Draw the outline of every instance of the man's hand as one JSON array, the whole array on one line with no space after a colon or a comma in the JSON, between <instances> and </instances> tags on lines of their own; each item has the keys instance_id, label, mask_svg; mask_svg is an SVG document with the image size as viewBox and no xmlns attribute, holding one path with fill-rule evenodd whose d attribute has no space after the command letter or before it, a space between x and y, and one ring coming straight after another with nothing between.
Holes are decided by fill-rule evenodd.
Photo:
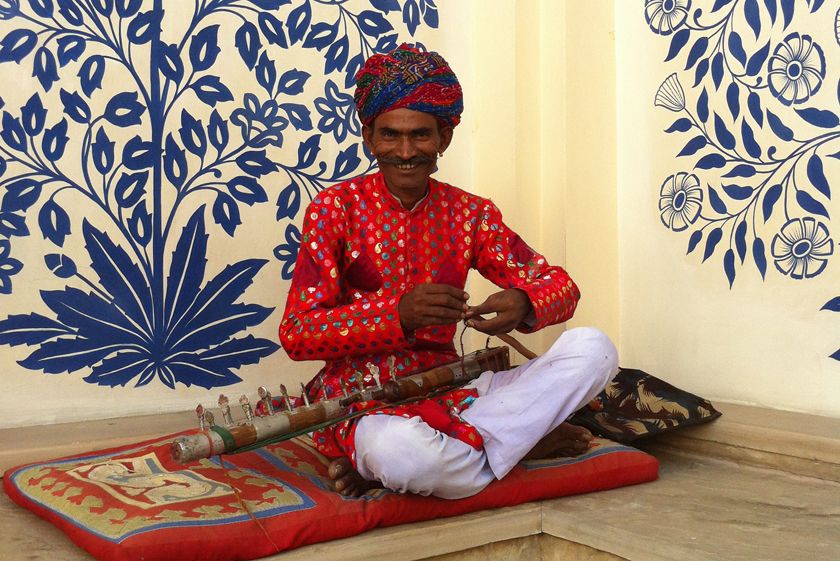
<instances>
[{"instance_id":1,"label":"man's hand","mask_svg":"<svg viewBox=\"0 0 840 561\"><path fill-rule=\"evenodd\" d=\"M519 326L532 310L532 306L530 300L524 291L517 289L507 289L490 295L481 305L470 307L466 313L467 325L489 335L493 335L509 332ZM495 313L497 316L487 319L480 319L479 315Z\"/></svg>"},{"instance_id":2,"label":"man's hand","mask_svg":"<svg viewBox=\"0 0 840 561\"><path fill-rule=\"evenodd\" d=\"M466 302L470 295L462 290L446 284L429 284L420 284L404 295L399 302L398 309L401 325L405 330L412 331L425 326L453 324L465 318L465 314L468 308Z\"/></svg>"}]
</instances>

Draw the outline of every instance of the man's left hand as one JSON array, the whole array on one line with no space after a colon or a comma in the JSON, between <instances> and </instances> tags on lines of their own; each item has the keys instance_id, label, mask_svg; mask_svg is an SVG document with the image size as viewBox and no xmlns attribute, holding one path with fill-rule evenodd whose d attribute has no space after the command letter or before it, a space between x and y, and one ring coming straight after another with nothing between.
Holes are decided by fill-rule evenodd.
<instances>
[{"instance_id":1,"label":"man's left hand","mask_svg":"<svg viewBox=\"0 0 840 561\"><path fill-rule=\"evenodd\" d=\"M509 332L519 326L532 310L532 305L526 293L519 289L512 288L500 291L489 296L484 302L477 306L469 308L466 314L467 325L489 335ZM496 316L488 319L481 319L481 315L496 313Z\"/></svg>"}]
</instances>

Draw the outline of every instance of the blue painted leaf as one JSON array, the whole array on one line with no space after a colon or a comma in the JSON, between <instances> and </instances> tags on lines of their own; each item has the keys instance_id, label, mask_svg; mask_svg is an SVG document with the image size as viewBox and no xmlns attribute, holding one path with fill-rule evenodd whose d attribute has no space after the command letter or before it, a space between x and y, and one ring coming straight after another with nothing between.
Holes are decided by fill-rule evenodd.
<instances>
[{"instance_id":1,"label":"blue painted leaf","mask_svg":"<svg viewBox=\"0 0 840 561\"><path fill-rule=\"evenodd\" d=\"M339 71L343 69L347 63L349 52L349 38L345 35L332 44L327 50L325 57L325 73L328 74L334 71Z\"/></svg>"},{"instance_id":2,"label":"blue painted leaf","mask_svg":"<svg viewBox=\"0 0 840 561\"><path fill-rule=\"evenodd\" d=\"M751 76L755 76L760 72L769 53L770 44L769 40L765 45L750 57L746 69L747 74Z\"/></svg>"},{"instance_id":3,"label":"blue painted leaf","mask_svg":"<svg viewBox=\"0 0 840 561\"><path fill-rule=\"evenodd\" d=\"M221 153L228 143L229 139L229 134L227 122L221 117L217 110L214 109L209 120L207 135L211 144L216 148L217 152Z\"/></svg>"},{"instance_id":4,"label":"blue painted leaf","mask_svg":"<svg viewBox=\"0 0 840 561\"><path fill-rule=\"evenodd\" d=\"M200 72L209 69L215 62L221 50L218 44L218 33L219 25L213 25L205 28L192 37L189 49L189 58L194 72Z\"/></svg>"},{"instance_id":5,"label":"blue painted leaf","mask_svg":"<svg viewBox=\"0 0 840 561\"><path fill-rule=\"evenodd\" d=\"M728 41L728 47L730 52L741 65L745 67L747 60L747 56L742 44L741 36L737 32L733 31L729 34Z\"/></svg>"},{"instance_id":6,"label":"blue painted leaf","mask_svg":"<svg viewBox=\"0 0 840 561\"><path fill-rule=\"evenodd\" d=\"M98 230L85 219L82 227L85 246L91 258L91 265L99 278L101 287L113 298L113 303L123 312L114 314L120 316L124 314L130 318L147 333L151 333L151 323L152 297L149 280L145 278L139 267L133 262L124 249L113 242L108 234Z\"/></svg>"},{"instance_id":7,"label":"blue painted leaf","mask_svg":"<svg viewBox=\"0 0 840 561\"><path fill-rule=\"evenodd\" d=\"M0 177L4 175L7 169L7 164L4 158L0 154Z\"/></svg>"},{"instance_id":8,"label":"blue painted leaf","mask_svg":"<svg viewBox=\"0 0 840 561\"><path fill-rule=\"evenodd\" d=\"M236 158L237 165L246 173L253 176L259 177L277 170L277 165L268 158L265 150L255 150L246 152Z\"/></svg>"},{"instance_id":9,"label":"blue painted leaf","mask_svg":"<svg viewBox=\"0 0 840 561\"><path fill-rule=\"evenodd\" d=\"M148 43L160 30L163 11L157 11L152 10L139 13L129 24L127 30L127 35L130 42L138 45Z\"/></svg>"},{"instance_id":10,"label":"blue painted leaf","mask_svg":"<svg viewBox=\"0 0 840 561\"><path fill-rule=\"evenodd\" d=\"M283 189L278 197L277 204L277 211L276 218L278 222L286 218L294 219L299 211L301 199L300 188L295 182L292 182Z\"/></svg>"},{"instance_id":11,"label":"blue painted leaf","mask_svg":"<svg viewBox=\"0 0 840 561\"><path fill-rule=\"evenodd\" d=\"M240 56L248 68L252 69L255 67L259 52L262 46L257 28L251 22L245 21L236 32L235 39L235 45L239 52Z\"/></svg>"},{"instance_id":12,"label":"blue painted leaf","mask_svg":"<svg viewBox=\"0 0 840 561\"><path fill-rule=\"evenodd\" d=\"M767 12L770 16L771 24L775 23L777 15L777 7L776 0L763 0L766 7Z\"/></svg>"},{"instance_id":13,"label":"blue painted leaf","mask_svg":"<svg viewBox=\"0 0 840 561\"><path fill-rule=\"evenodd\" d=\"M694 231L690 237L686 254L690 254L696 247L701 240L703 236L703 230Z\"/></svg>"},{"instance_id":14,"label":"blue painted leaf","mask_svg":"<svg viewBox=\"0 0 840 561\"><path fill-rule=\"evenodd\" d=\"M214 371L218 371L229 368L238 368L246 364L257 364L261 358L268 356L279 349L279 345L267 339L255 338L250 334L245 337L232 339L211 349L199 351L198 356L202 364Z\"/></svg>"},{"instance_id":15,"label":"blue painted leaf","mask_svg":"<svg viewBox=\"0 0 840 561\"><path fill-rule=\"evenodd\" d=\"M239 201L250 206L256 203L266 202L268 199L265 191L253 177L245 176L239 176L228 182L227 187L233 197Z\"/></svg>"},{"instance_id":16,"label":"blue painted leaf","mask_svg":"<svg viewBox=\"0 0 840 561\"><path fill-rule=\"evenodd\" d=\"M19 64L37 45L37 34L33 31L26 29L14 29L7 34L0 42L0 63L13 61Z\"/></svg>"},{"instance_id":17,"label":"blue painted leaf","mask_svg":"<svg viewBox=\"0 0 840 561\"><path fill-rule=\"evenodd\" d=\"M822 110L815 108L805 108L803 109L795 109L796 113L804 120L813 125L824 128L833 128L840 125L840 119L834 112L827 110Z\"/></svg>"},{"instance_id":18,"label":"blue painted leaf","mask_svg":"<svg viewBox=\"0 0 840 561\"><path fill-rule=\"evenodd\" d=\"M736 273L735 268L735 258L734 253L732 249L728 249L724 255L723 264L725 273L729 282L730 290L734 282L735 277Z\"/></svg>"},{"instance_id":19,"label":"blue painted leaf","mask_svg":"<svg viewBox=\"0 0 840 561\"><path fill-rule=\"evenodd\" d=\"M58 60L61 67L65 66L69 63L77 60L84 52L87 43L83 37L75 35L64 35L57 40L58 47L57 52Z\"/></svg>"},{"instance_id":20,"label":"blue painted leaf","mask_svg":"<svg viewBox=\"0 0 840 561\"><path fill-rule=\"evenodd\" d=\"M838 349L838 350L831 354L829 357L835 360L840 360L840 349Z\"/></svg>"},{"instance_id":21,"label":"blue painted leaf","mask_svg":"<svg viewBox=\"0 0 840 561\"><path fill-rule=\"evenodd\" d=\"M779 0L784 18L784 28L786 29L792 20L794 12L795 4L794 0Z\"/></svg>"},{"instance_id":22,"label":"blue painted leaf","mask_svg":"<svg viewBox=\"0 0 840 561\"><path fill-rule=\"evenodd\" d=\"M397 48L398 35L395 32L394 34L384 35L379 38L376 45L374 49L377 53L386 53L391 51Z\"/></svg>"},{"instance_id":23,"label":"blue painted leaf","mask_svg":"<svg viewBox=\"0 0 840 561\"><path fill-rule=\"evenodd\" d=\"M172 263L169 269L170 273L167 279L165 301L165 315L168 328L174 328L183 318L185 312L194 301L199 293L201 283L204 279L206 263L207 241L204 219L204 206L200 206L193 214L182 231L172 255Z\"/></svg>"},{"instance_id":24,"label":"blue painted leaf","mask_svg":"<svg viewBox=\"0 0 840 561\"><path fill-rule=\"evenodd\" d=\"M33 95L21 109L21 117L22 125L27 135L32 136L37 136L44 129L47 112L43 105L40 97L37 93Z\"/></svg>"},{"instance_id":25,"label":"blue painted leaf","mask_svg":"<svg viewBox=\"0 0 840 561\"><path fill-rule=\"evenodd\" d=\"M751 115L756 122L759 126L759 127L763 126L763 111L762 109L759 95L755 92L750 92L748 99L748 107Z\"/></svg>"},{"instance_id":26,"label":"blue painted leaf","mask_svg":"<svg viewBox=\"0 0 840 561\"><path fill-rule=\"evenodd\" d=\"M828 156L836 159L840 159L840 152L839 152L832 154L828 155ZM1 173L0 173L1 176L3 174Z\"/></svg>"},{"instance_id":27,"label":"blue painted leaf","mask_svg":"<svg viewBox=\"0 0 840 561\"><path fill-rule=\"evenodd\" d=\"M233 101L233 96L230 90L223 84L217 76L203 76L190 86L195 92L200 101L215 108L216 103L224 101Z\"/></svg>"},{"instance_id":28,"label":"blue painted leaf","mask_svg":"<svg viewBox=\"0 0 840 561\"><path fill-rule=\"evenodd\" d=\"M80 8L75 2L74 0L57 0L57 4L59 8L59 14L65 18L72 26L82 26L84 22L84 15Z\"/></svg>"},{"instance_id":29,"label":"blue painted leaf","mask_svg":"<svg viewBox=\"0 0 840 561\"><path fill-rule=\"evenodd\" d=\"M277 94L284 94L292 96L301 94L307 81L310 77L309 73L295 69L286 71L282 74L278 82Z\"/></svg>"},{"instance_id":30,"label":"blue painted leaf","mask_svg":"<svg viewBox=\"0 0 840 561\"><path fill-rule=\"evenodd\" d=\"M796 195L796 200L801 207L806 211L812 214L820 215L829 218L829 215L824 205L816 200L808 193L802 190L797 190Z\"/></svg>"},{"instance_id":31,"label":"blue painted leaf","mask_svg":"<svg viewBox=\"0 0 840 561\"><path fill-rule=\"evenodd\" d=\"M725 158L721 155L716 153L712 153L705 156L700 159L694 166L701 169L707 169L720 168L725 166L726 162Z\"/></svg>"},{"instance_id":32,"label":"blue painted leaf","mask_svg":"<svg viewBox=\"0 0 840 561\"><path fill-rule=\"evenodd\" d=\"M728 4L732 2L734 0L715 0L715 2L713 6L711 11L714 12L718 11L719 9Z\"/></svg>"},{"instance_id":33,"label":"blue painted leaf","mask_svg":"<svg viewBox=\"0 0 840 561\"><path fill-rule=\"evenodd\" d=\"M116 0L116 10L119 16L124 19L130 18L138 12L142 4L142 0Z\"/></svg>"},{"instance_id":34,"label":"blue painted leaf","mask_svg":"<svg viewBox=\"0 0 840 561\"><path fill-rule=\"evenodd\" d=\"M762 205L762 206L764 220L765 224L772 215L773 209L782 192L782 186L779 184L775 184L769 188L765 194Z\"/></svg>"},{"instance_id":35,"label":"blue painted leaf","mask_svg":"<svg viewBox=\"0 0 840 561\"><path fill-rule=\"evenodd\" d=\"M694 88L703 80L709 69L709 59L705 58L700 61L695 70L695 75Z\"/></svg>"},{"instance_id":36,"label":"blue painted leaf","mask_svg":"<svg viewBox=\"0 0 840 561\"><path fill-rule=\"evenodd\" d=\"M663 132L670 133L677 132L685 132L691 129L692 123L690 119L686 118L679 118L667 129Z\"/></svg>"},{"instance_id":37,"label":"blue painted leaf","mask_svg":"<svg viewBox=\"0 0 840 561\"><path fill-rule=\"evenodd\" d=\"M378 37L385 33L393 30L393 26L388 21L382 14L371 10L361 11L358 17L358 24L363 33L371 37Z\"/></svg>"},{"instance_id":38,"label":"blue painted leaf","mask_svg":"<svg viewBox=\"0 0 840 561\"><path fill-rule=\"evenodd\" d=\"M740 92L737 83L733 81L727 88L726 95L727 105L734 121L735 121L740 113Z\"/></svg>"},{"instance_id":39,"label":"blue painted leaf","mask_svg":"<svg viewBox=\"0 0 840 561\"><path fill-rule=\"evenodd\" d=\"M705 86L702 90L697 102L697 112L698 118L703 122L707 122L709 114L708 103L708 94Z\"/></svg>"},{"instance_id":40,"label":"blue painted leaf","mask_svg":"<svg viewBox=\"0 0 840 561\"><path fill-rule=\"evenodd\" d=\"M51 18L54 13L54 6L52 0L29 0L30 7L35 14L43 18Z\"/></svg>"},{"instance_id":41,"label":"blue painted leaf","mask_svg":"<svg viewBox=\"0 0 840 561\"><path fill-rule=\"evenodd\" d=\"M30 370L41 370L47 374L55 374L74 371L93 366L114 350L116 346L80 337L64 338L44 343L24 360L19 361L20 365Z\"/></svg>"},{"instance_id":42,"label":"blue painted leaf","mask_svg":"<svg viewBox=\"0 0 840 561\"><path fill-rule=\"evenodd\" d=\"M186 178L188 170L185 152L177 143L170 132L166 138L164 151L163 166L164 171L167 178L176 188L180 189Z\"/></svg>"},{"instance_id":43,"label":"blue painted leaf","mask_svg":"<svg viewBox=\"0 0 840 561\"><path fill-rule=\"evenodd\" d=\"M757 0L745 0L744 5L744 12L746 20L750 27L752 28L756 38L759 36L761 24L760 19L760 14Z\"/></svg>"},{"instance_id":44,"label":"blue painted leaf","mask_svg":"<svg viewBox=\"0 0 840 561\"><path fill-rule=\"evenodd\" d=\"M47 267L51 272L59 278L67 279L72 277L76 274L77 270L76 266L72 259L66 256L66 255L53 253L45 255L44 260Z\"/></svg>"},{"instance_id":45,"label":"blue painted leaf","mask_svg":"<svg viewBox=\"0 0 840 561\"><path fill-rule=\"evenodd\" d=\"M41 183L30 177L22 177L12 181L6 185L6 191L0 204L0 211L9 212L26 211L37 202L41 192Z\"/></svg>"},{"instance_id":46,"label":"blue painted leaf","mask_svg":"<svg viewBox=\"0 0 840 561\"><path fill-rule=\"evenodd\" d=\"M304 169L312 165L315 161L320 151L320 134L311 135L306 141L300 143L298 149L298 161L295 167L299 169Z\"/></svg>"},{"instance_id":47,"label":"blue painted leaf","mask_svg":"<svg viewBox=\"0 0 840 561\"><path fill-rule=\"evenodd\" d=\"M734 166L730 171L723 175L723 177L750 177L754 176L756 172L754 166L747 164L739 164Z\"/></svg>"},{"instance_id":48,"label":"blue painted leaf","mask_svg":"<svg viewBox=\"0 0 840 561\"><path fill-rule=\"evenodd\" d=\"M236 228L241 222L239 210L237 205L234 199L225 193L218 192L212 210L212 214L216 223L222 226L223 230L230 236L233 237Z\"/></svg>"},{"instance_id":49,"label":"blue painted leaf","mask_svg":"<svg viewBox=\"0 0 840 561\"><path fill-rule=\"evenodd\" d=\"M289 4L292 0L250 0L250 2L261 8L265 10L277 10L281 5Z\"/></svg>"},{"instance_id":50,"label":"blue painted leaf","mask_svg":"<svg viewBox=\"0 0 840 561\"><path fill-rule=\"evenodd\" d=\"M179 133L183 146L192 153L202 158L206 155L207 145L207 139L203 125L201 122L192 117L189 111L183 108L181 116L181 126L179 129Z\"/></svg>"},{"instance_id":51,"label":"blue painted leaf","mask_svg":"<svg viewBox=\"0 0 840 561\"><path fill-rule=\"evenodd\" d=\"M721 118L715 112L714 117L715 132L719 142L726 149L730 150L734 148L736 144L735 136L730 132Z\"/></svg>"},{"instance_id":52,"label":"blue painted leaf","mask_svg":"<svg viewBox=\"0 0 840 561\"><path fill-rule=\"evenodd\" d=\"M49 199L40 209L38 217L38 224L44 238L49 240L58 247L62 247L66 237L71 233L71 226L68 214L53 199Z\"/></svg>"},{"instance_id":53,"label":"blue painted leaf","mask_svg":"<svg viewBox=\"0 0 840 561\"><path fill-rule=\"evenodd\" d=\"M10 315L7 319L0 321L0 344L14 346L24 344L29 346L38 345L56 337L70 334L69 330L62 324L54 320L35 313L25 315Z\"/></svg>"},{"instance_id":54,"label":"blue painted leaf","mask_svg":"<svg viewBox=\"0 0 840 561\"><path fill-rule=\"evenodd\" d=\"M438 12L434 2L434 0L421 0L421 13L422 13L424 22L431 28L437 28L439 21Z\"/></svg>"},{"instance_id":55,"label":"blue painted leaf","mask_svg":"<svg viewBox=\"0 0 840 561\"><path fill-rule=\"evenodd\" d=\"M80 95L76 92L68 92L62 88L60 91L60 97L64 107L64 113L73 120L81 124L89 124L91 117L91 111L88 105Z\"/></svg>"},{"instance_id":56,"label":"blue painted leaf","mask_svg":"<svg viewBox=\"0 0 840 561\"><path fill-rule=\"evenodd\" d=\"M714 252L716 247L720 241L722 237L722 228L719 227L712 230L707 238L704 251L703 262L705 262Z\"/></svg>"},{"instance_id":57,"label":"blue painted leaf","mask_svg":"<svg viewBox=\"0 0 840 561\"><path fill-rule=\"evenodd\" d=\"M742 119L741 132L742 141L749 155L754 158L760 158L762 151L761 147L755 140L754 134L746 119Z\"/></svg>"},{"instance_id":58,"label":"blue painted leaf","mask_svg":"<svg viewBox=\"0 0 840 561\"><path fill-rule=\"evenodd\" d=\"M67 136L68 124L66 119L62 119L61 121L51 128L46 129L42 141L42 149L46 158L51 162L57 162L62 156L66 147L69 137Z\"/></svg>"},{"instance_id":59,"label":"blue painted leaf","mask_svg":"<svg viewBox=\"0 0 840 561\"><path fill-rule=\"evenodd\" d=\"M767 119L771 129L777 137L784 141L789 141L793 139L793 131L782 123L782 122L775 114L768 110L767 111Z\"/></svg>"},{"instance_id":60,"label":"blue painted leaf","mask_svg":"<svg viewBox=\"0 0 840 561\"><path fill-rule=\"evenodd\" d=\"M693 67L705 52L708 46L708 37L702 35L693 45L689 53L686 64L685 69L686 71Z\"/></svg>"},{"instance_id":61,"label":"blue painted leaf","mask_svg":"<svg viewBox=\"0 0 840 561\"><path fill-rule=\"evenodd\" d=\"M305 2L290 12L286 22L286 25L288 30L290 43L293 45L304 38L311 21L312 16L310 2Z\"/></svg>"},{"instance_id":62,"label":"blue painted leaf","mask_svg":"<svg viewBox=\"0 0 840 561\"><path fill-rule=\"evenodd\" d=\"M825 175L821 158L814 153L808 160L807 169L807 176L815 188L829 199L831 198L830 187Z\"/></svg>"},{"instance_id":63,"label":"blue painted leaf","mask_svg":"<svg viewBox=\"0 0 840 561\"><path fill-rule=\"evenodd\" d=\"M304 42L304 47L309 48L314 48L320 51L333 43L338 33L338 25L340 20L337 20L331 24L326 22L321 22L313 24Z\"/></svg>"},{"instance_id":64,"label":"blue painted leaf","mask_svg":"<svg viewBox=\"0 0 840 561\"><path fill-rule=\"evenodd\" d=\"M820 310L826 310L834 312L840 312L840 296L838 296L825 303ZM2 334L2 327L0 327L0 334ZM0 326L2 326L2 322L0 322ZM2 343L2 340L0 340L0 343Z\"/></svg>"},{"instance_id":65,"label":"blue painted leaf","mask_svg":"<svg viewBox=\"0 0 840 561\"><path fill-rule=\"evenodd\" d=\"M702 135L698 135L690 140L685 146L677 155L677 157L696 154L695 153L699 150L706 146L707 142L706 138Z\"/></svg>"},{"instance_id":66,"label":"blue painted leaf","mask_svg":"<svg viewBox=\"0 0 840 561\"><path fill-rule=\"evenodd\" d=\"M144 385L154 379L154 374L158 371L155 367L151 357L145 349L141 350L131 348L127 349L122 348L115 355L105 358L101 363L93 365L90 374L83 378L86 382L109 387L124 386L133 379L139 377L141 381L146 380L142 385L138 380L137 387ZM174 383L169 386L174 388Z\"/></svg>"},{"instance_id":67,"label":"blue painted leaf","mask_svg":"<svg viewBox=\"0 0 840 561\"><path fill-rule=\"evenodd\" d=\"M336 159L334 178L346 177L351 172L353 171L362 163L358 156L358 144L354 144L339 153Z\"/></svg>"},{"instance_id":68,"label":"blue painted leaf","mask_svg":"<svg viewBox=\"0 0 840 561\"><path fill-rule=\"evenodd\" d=\"M105 65L105 58L99 55L93 55L87 59L82 65L78 74L83 91L88 98L97 88L101 88L102 80L104 75Z\"/></svg>"},{"instance_id":69,"label":"blue painted leaf","mask_svg":"<svg viewBox=\"0 0 840 561\"><path fill-rule=\"evenodd\" d=\"M259 27L268 42L279 46L285 49L288 45L282 22L268 12L260 12L258 19Z\"/></svg>"},{"instance_id":70,"label":"blue painted leaf","mask_svg":"<svg viewBox=\"0 0 840 561\"><path fill-rule=\"evenodd\" d=\"M158 66L160 71L163 76L177 84L181 81L184 75L184 64L180 56L177 45L173 44L161 44L160 51L161 57Z\"/></svg>"},{"instance_id":71,"label":"blue painted leaf","mask_svg":"<svg viewBox=\"0 0 840 561\"><path fill-rule=\"evenodd\" d=\"M0 236L8 238L17 236L20 237L25 237L30 234L29 230L25 223L25 217L20 215L0 211Z\"/></svg>"},{"instance_id":72,"label":"blue painted leaf","mask_svg":"<svg viewBox=\"0 0 840 561\"><path fill-rule=\"evenodd\" d=\"M121 208L129 208L135 205L146 193L145 188L149 175L149 171L140 171L132 173L123 173L117 182L114 192L115 200Z\"/></svg>"},{"instance_id":73,"label":"blue painted leaf","mask_svg":"<svg viewBox=\"0 0 840 561\"><path fill-rule=\"evenodd\" d=\"M275 247L274 252L275 257L284 264L281 270L281 278L285 280L291 280L292 278L301 243L301 237L299 229L292 223L288 223L286 229L285 236L286 242Z\"/></svg>"},{"instance_id":74,"label":"blue painted leaf","mask_svg":"<svg viewBox=\"0 0 840 561\"><path fill-rule=\"evenodd\" d=\"M738 225L735 231L735 243L740 262L743 264L745 260L747 248L746 242L747 224L746 220L742 220Z\"/></svg>"},{"instance_id":75,"label":"blue painted leaf","mask_svg":"<svg viewBox=\"0 0 840 561\"><path fill-rule=\"evenodd\" d=\"M765 246L763 240L760 238L756 237L753 242L752 248L753 258L760 273L763 279L765 278L767 266Z\"/></svg>"},{"instance_id":76,"label":"blue painted leaf","mask_svg":"<svg viewBox=\"0 0 840 561\"><path fill-rule=\"evenodd\" d=\"M143 247L147 246L151 239L152 235L152 222L151 217L146 208L145 202L141 202L134 209L128 220L128 229L133 239Z\"/></svg>"},{"instance_id":77,"label":"blue painted leaf","mask_svg":"<svg viewBox=\"0 0 840 561\"><path fill-rule=\"evenodd\" d=\"M728 214L727 208L724 202L721 198L717 192L713 187L709 186L708 188L709 196L709 200L712 207L715 211L722 215Z\"/></svg>"},{"instance_id":78,"label":"blue painted leaf","mask_svg":"<svg viewBox=\"0 0 840 561\"><path fill-rule=\"evenodd\" d=\"M114 162L114 150L115 142L111 141L105 132L104 127L100 127L96 135L96 140L91 145L91 155L94 165L99 173L105 175L112 169Z\"/></svg>"},{"instance_id":79,"label":"blue painted leaf","mask_svg":"<svg viewBox=\"0 0 840 561\"><path fill-rule=\"evenodd\" d=\"M824 2L824 0L812 0L810 11L812 13L813 13L820 9Z\"/></svg>"},{"instance_id":80,"label":"blue painted leaf","mask_svg":"<svg viewBox=\"0 0 840 561\"><path fill-rule=\"evenodd\" d=\"M228 369L212 369L201 363L199 357L184 352L167 363L167 367L171 372L172 380L161 378L164 383L173 389L176 381L187 386L196 385L207 389L225 386L241 382L241 378L234 374Z\"/></svg>"},{"instance_id":81,"label":"blue painted leaf","mask_svg":"<svg viewBox=\"0 0 840 561\"><path fill-rule=\"evenodd\" d=\"M417 27L419 26L420 20L419 8L415 0L405 0L403 7L403 21L406 25L411 36L414 36Z\"/></svg>"},{"instance_id":82,"label":"blue painted leaf","mask_svg":"<svg viewBox=\"0 0 840 561\"><path fill-rule=\"evenodd\" d=\"M745 200L751 197L754 191L753 187L749 186L741 186L733 184L728 185L723 185L722 187L725 192L730 198L738 200Z\"/></svg>"},{"instance_id":83,"label":"blue painted leaf","mask_svg":"<svg viewBox=\"0 0 840 561\"><path fill-rule=\"evenodd\" d=\"M313 126L310 115L310 110L305 105L293 103L285 103L279 105L286 113L291 123L295 129L303 131L311 130Z\"/></svg>"},{"instance_id":84,"label":"blue painted leaf","mask_svg":"<svg viewBox=\"0 0 840 561\"><path fill-rule=\"evenodd\" d=\"M716 91L718 89L722 81L724 71L723 64L723 53L718 51L715 55L712 61L711 68L711 72Z\"/></svg>"},{"instance_id":85,"label":"blue painted leaf","mask_svg":"<svg viewBox=\"0 0 840 561\"><path fill-rule=\"evenodd\" d=\"M128 169L137 170L148 168L153 166L158 153L152 142L142 140L138 134L129 140L125 145L123 149L122 162Z\"/></svg>"},{"instance_id":86,"label":"blue painted leaf","mask_svg":"<svg viewBox=\"0 0 840 561\"><path fill-rule=\"evenodd\" d=\"M23 127L18 118L14 117L8 112L4 110L2 120L2 129L0 136L6 143L10 147L19 151L26 151L27 138Z\"/></svg>"},{"instance_id":87,"label":"blue painted leaf","mask_svg":"<svg viewBox=\"0 0 840 561\"><path fill-rule=\"evenodd\" d=\"M277 75L274 62L269 59L266 52L264 50L260 57L256 69L256 77L258 82L267 92L272 97L274 93L274 87Z\"/></svg>"},{"instance_id":88,"label":"blue painted leaf","mask_svg":"<svg viewBox=\"0 0 840 561\"><path fill-rule=\"evenodd\" d=\"M376 9L386 14L392 11L399 11L400 7L398 1L399 0L370 0L372 6Z\"/></svg>"},{"instance_id":89,"label":"blue painted leaf","mask_svg":"<svg viewBox=\"0 0 840 561\"><path fill-rule=\"evenodd\" d=\"M359 53L350 58L345 69L345 78L344 85L349 91L355 84L355 77L363 65L365 61L364 57L362 53Z\"/></svg>"},{"instance_id":90,"label":"blue painted leaf","mask_svg":"<svg viewBox=\"0 0 840 561\"><path fill-rule=\"evenodd\" d=\"M49 49L42 47L36 53L34 59L33 76L37 78L42 87L45 91L49 91L54 82L58 81L58 75L55 57Z\"/></svg>"}]
</instances>

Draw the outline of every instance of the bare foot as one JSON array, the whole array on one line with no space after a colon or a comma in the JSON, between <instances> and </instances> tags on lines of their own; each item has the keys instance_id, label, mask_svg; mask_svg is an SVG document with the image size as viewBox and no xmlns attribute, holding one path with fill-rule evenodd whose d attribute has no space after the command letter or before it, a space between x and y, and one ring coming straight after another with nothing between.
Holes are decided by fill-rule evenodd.
<instances>
[{"instance_id":1,"label":"bare foot","mask_svg":"<svg viewBox=\"0 0 840 561\"><path fill-rule=\"evenodd\" d=\"M583 427L564 422L540 440L535 446L523 459L528 460L539 459L551 457L574 456L580 455L589 449L593 436L589 430Z\"/></svg>"},{"instance_id":2,"label":"bare foot","mask_svg":"<svg viewBox=\"0 0 840 561\"><path fill-rule=\"evenodd\" d=\"M363 494L369 489L381 486L376 482L366 480L355 470L347 457L341 457L330 462L328 470L329 477L334 481L335 490L343 496L357 497Z\"/></svg>"}]
</instances>

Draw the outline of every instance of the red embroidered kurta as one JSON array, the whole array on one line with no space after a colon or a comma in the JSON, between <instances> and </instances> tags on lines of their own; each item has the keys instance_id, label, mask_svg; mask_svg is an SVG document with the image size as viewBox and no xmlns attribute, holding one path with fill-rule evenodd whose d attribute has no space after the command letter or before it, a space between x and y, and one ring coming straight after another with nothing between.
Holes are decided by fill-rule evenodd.
<instances>
[{"instance_id":1,"label":"red embroidered kurta","mask_svg":"<svg viewBox=\"0 0 840 561\"><path fill-rule=\"evenodd\" d=\"M329 187L316 196L306 210L302 232L302 240L279 334L282 345L293 360L324 360L324 389L316 376L306 387L311 400L342 395L340 379L350 388L357 388L359 372L366 387L376 384L365 364L377 365L382 382L459 359L453 341L457 325L428 326L406 334L399 321L398 306L401 296L420 283L444 283L463 289L469 269L475 269L501 288L517 288L526 292L533 306L535 322L519 331L530 332L571 318L580 296L578 288L562 268L550 265L503 223L501 213L491 201L432 179L427 196L409 211L388 191L381 174L373 174ZM463 410L475 393L460 389L433 402L390 408L387 413L421 417L435 428L480 448L482 440L475 430L450 412L452 405ZM353 422L345 422L314 434L319 450L331 457L346 455L354 461ZM395 357L395 372L389 372L388 357ZM368 402L356 406L365 409L379 404Z\"/></svg>"}]
</instances>

